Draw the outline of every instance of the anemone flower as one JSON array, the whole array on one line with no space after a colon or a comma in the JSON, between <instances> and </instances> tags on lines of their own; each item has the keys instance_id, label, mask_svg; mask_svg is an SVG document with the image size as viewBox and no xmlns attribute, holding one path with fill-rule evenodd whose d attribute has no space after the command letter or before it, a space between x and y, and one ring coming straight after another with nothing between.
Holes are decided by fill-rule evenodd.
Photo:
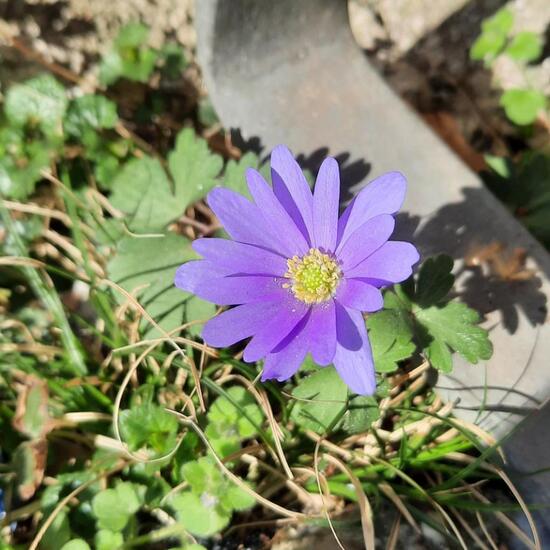
<instances>
[{"instance_id":1,"label":"anemone flower","mask_svg":"<svg viewBox=\"0 0 550 550\"><path fill-rule=\"evenodd\" d=\"M249 338L243 357L246 362L264 361L262 379L286 380L296 373L308 353L319 366L333 364L339 375L354 393L365 395L373 394L376 387L374 364L363 313L375 312L383 307L381 288L407 279L420 255L411 243L389 240L395 225L394 215L403 203L407 182L401 173L390 172L374 180L360 192L339 217L340 177L336 159L327 158L320 167L313 194L296 160L285 146L277 146L271 154L271 187L257 170L249 169L245 176L253 202L228 189L216 188L208 195L208 203L232 239L202 238L193 241L193 247L204 259L187 262L176 271L175 282L177 287L221 306L236 306L207 321L202 332L203 340L212 347L225 347Z\"/></svg>"}]
</instances>

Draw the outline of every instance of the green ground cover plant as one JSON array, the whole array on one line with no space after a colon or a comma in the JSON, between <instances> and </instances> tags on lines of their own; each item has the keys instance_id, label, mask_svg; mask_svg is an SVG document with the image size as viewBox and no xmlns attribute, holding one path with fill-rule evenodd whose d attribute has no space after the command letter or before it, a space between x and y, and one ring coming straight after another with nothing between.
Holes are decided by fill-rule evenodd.
<instances>
[{"instance_id":1,"label":"green ground cover plant","mask_svg":"<svg viewBox=\"0 0 550 550\"><path fill-rule=\"evenodd\" d=\"M261 528L271 532L282 522L331 526L336 535L351 523L361 525L365 544L373 546L373 519L385 502L395 506L397 521L407 522L416 533L424 522L464 549L490 537L483 519L496 512L504 527L519 531L503 513L526 508L522 501L500 506L485 499L484 485L510 483L500 466L497 442L476 427L452 417L452 404L444 404L431 388L429 372L451 372L454 352L475 364L490 357L493 349L480 317L453 292L452 259L442 256L425 259L414 278L385 292L385 309L366 318L377 370L378 388L375 396L353 396L331 367L319 368L309 357L300 372L286 384L259 383L260 365L243 363L239 346L214 351L200 340L200 326L217 312L216 306L173 288L174 271L183 262L197 258L189 243L199 236L223 236L219 224L202 199L216 185L244 192L244 170L252 166L268 175L259 156L222 146L204 132L213 117L203 101L170 136L149 144L133 130L153 125L167 105L160 89L147 89L145 105L129 113L118 87L144 86L153 74L169 80L185 66L185 57L178 49L155 50L142 45L147 29L134 25L123 30L101 65L102 90L82 95L47 72L8 87L0 118L0 481L5 512L0 519L0 549L62 550L158 548L201 550L218 538ZM353 513L341 519L342 509Z\"/></svg>"}]
</instances>

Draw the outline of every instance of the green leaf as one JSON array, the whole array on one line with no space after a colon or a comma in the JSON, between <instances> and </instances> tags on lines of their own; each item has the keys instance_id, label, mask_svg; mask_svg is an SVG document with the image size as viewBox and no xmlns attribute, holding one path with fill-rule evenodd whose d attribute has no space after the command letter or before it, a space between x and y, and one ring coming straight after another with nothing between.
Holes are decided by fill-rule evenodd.
<instances>
[{"instance_id":1,"label":"green leaf","mask_svg":"<svg viewBox=\"0 0 550 550\"><path fill-rule=\"evenodd\" d=\"M452 274L453 265L453 261L451 257L442 254L425 260L420 269L417 280L415 298L415 302L422 307L436 304L445 298L454 285L455 278Z\"/></svg>"},{"instance_id":2,"label":"green leaf","mask_svg":"<svg viewBox=\"0 0 550 550\"><path fill-rule=\"evenodd\" d=\"M198 106L198 117L201 124L206 127L210 127L213 126L219 122L219 119L211 102L209 97L204 97L206 98L201 99Z\"/></svg>"},{"instance_id":3,"label":"green leaf","mask_svg":"<svg viewBox=\"0 0 550 550\"><path fill-rule=\"evenodd\" d=\"M180 205L180 211L204 197L217 182L216 178L222 169L223 162L220 156L210 152L207 143L204 139L197 137L192 129L186 128L179 133L176 140L176 147L168 156L168 164L175 183L176 202Z\"/></svg>"},{"instance_id":4,"label":"green leaf","mask_svg":"<svg viewBox=\"0 0 550 550\"><path fill-rule=\"evenodd\" d=\"M80 136L90 129L97 130L114 128L118 120L117 109L116 104L103 96L97 95L89 94L76 98L69 106L68 111L64 121L65 131L70 134L76 137Z\"/></svg>"},{"instance_id":5,"label":"green leaf","mask_svg":"<svg viewBox=\"0 0 550 550\"><path fill-rule=\"evenodd\" d=\"M309 429L321 434L326 432L343 412L347 405L348 389L333 367L325 367L310 375L301 381L291 393L297 399L291 413L291 418L300 426L305 429Z\"/></svg>"},{"instance_id":6,"label":"green leaf","mask_svg":"<svg viewBox=\"0 0 550 550\"><path fill-rule=\"evenodd\" d=\"M206 301L196 296L192 296L185 302L185 318L187 323L194 321L207 321L215 315L217 308L215 304ZM198 323L187 328L188 333L192 336L198 337L201 334L204 323Z\"/></svg>"},{"instance_id":7,"label":"green leaf","mask_svg":"<svg viewBox=\"0 0 550 550\"><path fill-rule=\"evenodd\" d=\"M452 369L451 350L456 351L468 361L475 364L481 359L489 359L492 353L492 346L489 340L487 331L478 326L480 319L478 313L464 304L457 301L446 301L446 296L452 285L452 260L445 256L439 256L425 261L418 274L416 284L412 278L404 284L394 286L393 290L385 292L385 306L387 310L371 316L375 321L374 332L371 337L374 353L388 346L389 334L396 334L396 343L401 339L406 351L414 352L411 346L407 351L411 338L426 354L435 368L448 372Z\"/></svg>"},{"instance_id":8,"label":"green leaf","mask_svg":"<svg viewBox=\"0 0 550 550\"><path fill-rule=\"evenodd\" d=\"M122 534L119 532L115 532L103 529L98 531L95 536L95 550L114 550L118 548L123 545L124 540Z\"/></svg>"},{"instance_id":9,"label":"green leaf","mask_svg":"<svg viewBox=\"0 0 550 550\"><path fill-rule=\"evenodd\" d=\"M118 35L115 40L115 45L118 49L133 48L137 48L147 41L149 36L149 30L147 26L141 23L131 23L122 27L119 31Z\"/></svg>"},{"instance_id":10,"label":"green leaf","mask_svg":"<svg viewBox=\"0 0 550 550\"><path fill-rule=\"evenodd\" d=\"M492 348L487 331L477 326L480 319L478 313L461 302L450 302L440 307L434 306L424 309L416 308L415 313L416 320L425 328L429 335L436 343L430 343L429 352L431 358L437 361L433 366L448 371L450 370L449 355L444 351L446 346L457 352L469 362L475 364L481 359L489 359L492 354Z\"/></svg>"},{"instance_id":11,"label":"green leaf","mask_svg":"<svg viewBox=\"0 0 550 550\"><path fill-rule=\"evenodd\" d=\"M40 543L40 550L57 550L65 544L71 537L71 530L66 510L62 510L55 518L46 531Z\"/></svg>"},{"instance_id":12,"label":"green leaf","mask_svg":"<svg viewBox=\"0 0 550 550\"><path fill-rule=\"evenodd\" d=\"M131 516L138 511L141 505L139 497L133 484L128 482L121 482L113 489L107 489L95 495L92 501L92 511L97 520L99 528L117 532L123 530L127 524Z\"/></svg>"},{"instance_id":13,"label":"green leaf","mask_svg":"<svg viewBox=\"0 0 550 550\"><path fill-rule=\"evenodd\" d=\"M176 43L167 43L161 49L160 54L164 62L162 70L163 75L169 79L175 80L181 77L184 70L188 64L183 47ZM199 120L200 118L200 107L203 102L199 102Z\"/></svg>"},{"instance_id":14,"label":"green leaf","mask_svg":"<svg viewBox=\"0 0 550 550\"><path fill-rule=\"evenodd\" d=\"M115 156L104 151L95 153L93 159L95 164L94 169L94 176L102 190L109 190L112 188L112 184L119 172L120 166L120 162Z\"/></svg>"},{"instance_id":15,"label":"green leaf","mask_svg":"<svg viewBox=\"0 0 550 550\"><path fill-rule=\"evenodd\" d=\"M140 238L125 237L119 242L115 257L108 263L108 274L111 280L117 283L129 292L134 292L141 304L164 330L169 331L183 324L185 301L190 295L174 287L174 276L178 266L188 260L196 257L187 240L179 235L170 233L162 237ZM159 331L145 322L143 326L147 336L160 336ZM120 302L127 299L123 296L119 296Z\"/></svg>"},{"instance_id":16,"label":"green leaf","mask_svg":"<svg viewBox=\"0 0 550 550\"><path fill-rule=\"evenodd\" d=\"M127 224L130 229L135 232L152 233L160 231L169 223L183 213L184 207L174 196L171 190L169 181L163 168L158 160L148 157L134 159L125 164L123 168L112 183L113 192L110 199L112 205L129 216Z\"/></svg>"},{"instance_id":17,"label":"green leaf","mask_svg":"<svg viewBox=\"0 0 550 550\"><path fill-rule=\"evenodd\" d=\"M491 173L485 175L484 179L490 188L502 201L506 203L512 212L520 213L520 219L531 232L540 240L550 247L550 225L548 221L550 217L550 156L535 152L525 154L517 161L513 163L509 161L507 165L508 170L504 175Z\"/></svg>"},{"instance_id":18,"label":"green leaf","mask_svg":"<svg viewBox=\"0 0 550 550\"><path fill-rule=\"evenodd\" d=\"M121 77L134 81L147 82L155 66L159 53L146 45L148 39L149 31L147 27L140 23L133 23L125 26L121 29L114 43L113 49L100 61L100 81L106 85L112 84Z\"/></svg>"},{"instance_id":19,"label":"green leaf","mask_svg":"<svg viewBox=\"0 0 550 550\"><path fill-rule=\"evenodd\" d=\"M243 438L248 438L252 437L258 433L258 427L262 424L264 415L261 409L252 395L243 386L232 386L226 390L226 395L219 396L213 403L208 412L208 418L211 423L224 425L231 424L235 426L239 434Z\"/></svg>"},{"instance_id":20,"label":"green leaf","mask_svg":"<svg viewBox=\"0 0 550 550\"><path fill-rule=\"evenodd\" d=\"M122 438L128 445L130 449L134 451L146 447L153 449L159 455L163 455L171 451L175 447L178 430L178 421L173 415L165 411L163 407L150 403L143 403L128 410L122 411L120 415L120 427Z\"/></svg>"},{"instance_id":21,"label":"green leaf","mask_svg":"<svg viewBox=\"0 0 550 550\"><path fill-rule=\"evenodd\" d=\"M120 55L117 51L110 51L102 58L99 69L99 80L104 85L110 85L117 81L123 74L124 70L122 57Z\"/></svg>"},{"instance_id":22,"label":"green leaf","mask_svg":"<svg viewBox=\"0 0 550 550\"><path fill-rule=\"evenodd\" d=\"M413 334L410 322L401 313L398 309L387 309L368 316L366 324L369 331L369 338L371 345L375 366L377 372L394 372L398 367L398 362L408 359L414 353L416 346L412 340Z\"/></svg>"},{"instance_id":23,"label":"green leaf","mask_svg":"<svg viewBox=\"0 0 550 550\"><path fill-rule=\"evenodd\" d=\"M175 509L177 518L186 529L195 536L207 537L219 532L228 525L232 514L219 505L219 499L212 495L205 493L201 496L188 492L175 495L171 500L171 505Z\"/></svg>"},{"instance_id":24,"label":"green leaf","mask_svg":"<svg viewBox=\"0 0 550 550\"><path fill-rule=\"evenodd\" d=\"M527 125L534 122L539 112L545 109L546 105L546 98L544 94L538 90L528 89L509 89L502 94L500 102L504 109L508 118L517 125Z\"/></svg>"},{"instance_id":25,"label":"green leaf","mask_svg":"<svg viewBox=\"0 0 550 550\"><path fill-rule=\"evenodd\" d=\"M337 428L339 428L350 434L355 434L364 432L369 429L370 425L380 417L380 411L378 403L374 397L370 396L356 396L350 400L347 410Z\"/></svg>"},{"instance_id":26,"label":"green leaf","mask_svg":"<svg viewBox=\"0 0 550 550\"><path fill-rule=\"evenodd\" d=\"M482 31L484 32L491 31L500 33L506 35L511 31L513 25L514 19L513 13L506 7L500 9L491 17L482 22Z\"/></svg>"},{"instance_id":27,"label":"green leaf","mask_svg":"<svg viewBox=\"0 0 550 550\"><path fill-rule=\"evenodd\" d=\"M39 142L35 142L27 148L26 157L14 158L7 155L0 158L0 192L5 198L9 198L17 200L23 200L33 193L37 182L41 180L41 171L48 168L50 160L50 153L45 145Z\"/></svg>"},{"instance_id":28,"label":"green leaf","mask_svg":"<svg viewBox=\"0 0 550 550\"><path fill-rule=\"evenodd\" d=\"M501 53L506 44L508 34L511 30L513 25L513 15L511 11L506 8L502 8L491 17L482 22L482 32L470 49L470 57L474 60L483 60L489 64Z\"/></svg>"},{"instance_id":29,"label":"green leaf","mask_svg":"<svg viewBox=\"0 0 550 550\"><path fill-rule=\"evenodd\" d=\"M85 540L81 539L74 539L64 544L61 548L61 550L91 550L90 547Z\"/></svg>"},{"instance_id":30,"label":"green leaf","mask_svg":"<svg viewBox=\"0 0 550 550\"><path fill-rule=\"evenodd\" d=\"M149 47L143 47L138 50L136 61L132 58L129 60L123 57L123 67L122 76L130 80L146 83L154 70L156 62L158 58L158 52Z\"/></svg>"},{"instance_id":31,"label":"green leaf","mask_svg":"<svg viewBox=\"0 0 550 550\"><path fill-rule=\"evenodd\" d=\"M509 178L511 175L511 162L509 158L502 157L486 154L484 158L488 166L498 175L503 178Z\"/></svg>"},{"instance_id":32,"label":"green leaf","mask_svg":"<svg viewBox=\"0 0 550 550\"><path fill-rule=\"evenodd\" d=\"M240 437L236 425L231 423L221 422L217 422L215 423L209 423L205 430L206 435L215 452L220 458L224 458L236 452L241 448Z\"/></svg>"},{"instance_id":33,"label":"green leaf","mask_svg":"<svg viewBox=\"0 0 550 550\"><path fill-rule=\"evenodd\" d=\"M495 59L501 52L505 46L506 42L506 36L498 32L487 31L482 33L475 41L470 50L470 58L475 61L479 61L483 60L487 63L489 63Z\"/></svg>"},{"instance_id":34,"label":"green leaf","mask_svg":"<svg viewBox=\"0 0 550 550\"><path fill-rule=\"evenodd\" d=\"M517 34L512 40L505 50L506 54L516 60L527 62L534 61L539 58L542 52L543 44L540 36L532 32L525 31Z\"/></svg>"},{"instance_id":35,"label":"green leaf","mask_svg":"<svg viewBox=\"0 0 550 550\"><path fill-rule=\"evenodd\" d=\"M226 510L231 511L233 510L240 511L246 510L252 508L255 504L255 498L234 484L229 485L220 497L220 503Z\"/></svg>"},{"instance_id":36,"label":"green leaf","mask_svg":"<svg viewBox=\"0 0 550 550\"><path fill-rule=\"evenodd\" d=\"M239 161L231 160L227 163L224 173L223 180L223 186L231 189L249 198L251 198L246 181L245 176L247 168L259 169L260 163L258 156L252 152L248 152L239 159Z\"/></svg>"},{"instance_id":37,"label":"green leaf","mask_svg":"<svg viewBox=\"0 0 550 550\"><path fill-rule=\"evenodd\" d=\"M218 495L224 492L225 484L225 479L216 465L207 457L202 457L197 460L188 462L182 466L182 476L190 485L193 493L200 495L206 492L213 495Z\"/></svg>"},{"instance_id":38,"label":"green leaf","mask_svg":"<svg viewBox=\"0 0 550 550\"><path fill-rule=\"evenodd\" d=\"M62 121L67 105L67 100L64 88L49 74L44 74L20 84L13 85L8 91L5 101L5 113L8 121L17 126L24 126L28 124L39 127L47 137L57 137L62 135Z\"/></svg>"},{"instance_id":39,"label":"green leaf","mask_svg":"<svg viewBox=\"0 0 550 550\"><path fill-rule=\"evenodd\" d=\"M439 370L446 373L450 373L452 370L452 357L450 349L444 340L436 339L429 344L426 350L426 356L432 365Z\"/></svg>"}]
</instances>

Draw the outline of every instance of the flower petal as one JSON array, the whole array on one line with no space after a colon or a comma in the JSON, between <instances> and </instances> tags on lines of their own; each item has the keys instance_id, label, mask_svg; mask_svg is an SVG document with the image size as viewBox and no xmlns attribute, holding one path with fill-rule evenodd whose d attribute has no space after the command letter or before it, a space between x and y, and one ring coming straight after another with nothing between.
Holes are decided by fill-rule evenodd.
<instances>
[{"instance_id":1,"label":"flower petal","mask_svg":"<svg viewBox=\"0 0 550 550\"><path fill-rule=\"evenodd\" d=\"M344 320L342 313L337 313L339 318L338 323L337 345L333 363L339 375L352 391L361 395L372 395L376 388L376 381L373 358L364 320L360 312L350 310L346 310L347 316ZM361 342L359 349L353 350L343 343L349 340L348 331L353 332L353 340L358 336Z\"/></svg>"},{"instance_id":2,"label":"flower petal","mask_svg":"<svg viewBox=\"0 0 550 550\"><path fill-rule=\"evenodd\" d=\"M334 159L329 157L323 161L318 174L314 190L313 203L313 214L314 246L319 247L327 251L333 252L336 248L339 204L340 180L338 162Z\"/></svg>"},{"instance_id":3,"label":"flower petal","mask_svg":"<svg viewBox=\"0 0 550 550\"><path fill-rule=\"evenodd\" d=\"M412 267L419 259L419 255L417 249L410 243L398 241L388 241L366 259L355 267L345 273L347 278L362 278L376 280L384 285L396 283L406 280L412 273Z\"/></svg>"},{"instance_id":4,"label":"flower petal","mask_svg":"<svg viewBox=\"0 0 550 550\"><path fill-rule=\"evenodd\" d=\"M343 279L339 285L335 299L342 305L356 310L368 312L374 312L383 308L383 297L379 289L364 281L359 279Z\"/></svg>"},{"instance_id":5,"label":"flower petal","mask_svg":"<svg viewBox=\"0 0 550 550\"><path fill-rule=\"evenodd\" d=\"M288 290L283 288L286 279L269 276L253 275L247 276L236 275L205 280L196 284L194 293L201 298L219 305L231 305L255 302L263 302L275 300L285 300L288 294Z\"/></svg>"},{"instance_id":6,"label":"flower petal","mask_svg":"<svg viewBox=\"0 0 550 550\"><path fill-rule=\"evenodd\" d=\"M341 241L336 252L337 256L345 273L349 269L354 267L383 245L389 238L393 232L395 225L395 220L390 214L383 214L370 219L362 225L345 240Z\"/></svg>"},{"instance_id":7,"label":"flower petal","mask_svg":"<svg viewBox=\"0 0 550 550\"><path fill-rule=\"evenodd\" d=\"M202 238L194 241L192 245L193 249L216 265L235 273L260 274L269 274L279 276L283 276L287 270L287 263L284 257L262 248L256 246L227 239L217 238Z\"/></svg>"},{"instance_id":8,"label":"flower petal","mask_svg":"<svg viewBox=\"0 0 550 550\"><path fill-rule=\"evenodd\" d=\"M313 234L313 199L309 185L300 167L286 146L280 145L273 149L271 156L271 170L273 190L277 198L287 211L311 245Z\"/></svg>"},{"instance_id":9,"label":"flower petal","mask_svg":"<svg viewBox=\"0 0 550 550\"><path fill-rule=\"evenodd\" d=\"M275 349L278 344L290 333L307 314L309 309L305 304L296 300L290 300L286 303L281 303L279 310L269 317L264 317L257 332L246 347L244 351L243 359L247 362L254 362L266 356Z\"/></svg>"},{"instance_id":10,"label":"flower petal","mask_svg":"<svg viewBox=\"0 0 550 550\"><path fill-rule=\"evenodd\" d=\"M298 370L306 357L308 349L308 337L307 333L304 329L308 318L304 317L291 333L269 354L266 357L261 380L277 379L278 381L282 381L286 380L295 374Z\"/></svg>"},{"instance_id":11,"label":"flower petal","mask_svg":"<svg viewBox=\"0 0 550 550\"><path fill-rule=\"evenodd\" d=\"M346 209L340 218L338 228L338 242L344 241L358 228L369 219L380 214L395 214L400 208L404 200L407 183L405 178L400 172L389 172L375 179L362 190Z\"/></svg>"},{"instance_id":12,"label":"flower petal","mask_svg":"<svg viewBox=\"0 0 550 550\"><path fill-rule=\"evenodd\" d=\"M246 172L246 177L250 192L257 206L261 211L269 227L274 229L273 233L277 244L277 249L284 253L289 257L299 254L305 254L309 249L309 244L288 213L277 199L272 190L263 178L260 173L253 169L249 168Z\"/></svg>"},{"instance_id":13,"label":"flower petal","mask_svg":"<svg viewBox=\"0 0 550 550\"><path fill-rule=\"evenodd\" d=\"M190 292L195 292L197 285L205 281L223 277L230 274L230 271L207 260L196 260L187 262L179 267L175 273L174 283L177 288Z\"/></svg>"},{"instance_id":14,"label":"flower petal","mask_svg":"<svg viewBox=\"0 0 550 550\"><path fill-rule=\"evenodd\" d=\"M227 232L234 240L260 246L271 250L275 250L275 243L274 236L259 208L244 197L228 189L215 188L208 194L207 201L210 206Z\"/></svg>"},{"instance_id":15,"label":"flower petal","mask_svg":"<svg viewBox=\"0 0 550 550\"><path fill-rule=\"evenodd\" d=\"M331 363L335 354L336 344L336 317L335 302L332 300L326 303L318 305L313 307L308 322L306 329L308 336L308 345L314 361L321 366L325 366Z\"/></svg>"},{"instance_id":16,"label":"flower petal","mask_svg":"<svg viewBox=\"0 0 550 550\"><path fill-rule=\"evenodd\" d=\"M349 310L337 302L335 302L336 318L336 329L337 347L343 347L351 351L358 351L363 345L361 335L351 316L353 310Z\"/></svg>"},{"instance_id":17,"label":"flower petal","mask_svg":"<svg viewBox=\"0 0 550 550\"><path fill-rule=\"evenodd\" d=\"M209 345L215 347L226 347L234 344L253 335L269 315L277 310L278 306L278 302L274 301L267 303L254 303L241 305L226 311L208 321L203 328L202 335L203 340Z\"/></svg>"}]
</instances>

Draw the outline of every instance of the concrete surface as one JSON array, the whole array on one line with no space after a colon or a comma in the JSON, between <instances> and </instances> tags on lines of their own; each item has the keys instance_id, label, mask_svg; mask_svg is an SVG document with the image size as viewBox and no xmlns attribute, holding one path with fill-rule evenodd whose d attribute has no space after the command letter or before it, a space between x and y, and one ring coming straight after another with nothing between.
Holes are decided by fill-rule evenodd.
<instances>
[{"instance_id":1,"label":"concrete surface","mask_svg":"<svg viewBox=\"0 0 550 550\"><path fill-rule=\"evenodd\" d=\"M398 225L400 236L413 239L425 256L445 252L460 261L476 247L499 241L510 247L522 247L528 252L528 265L537 275L521 283L497 281L480 271L465 270L458 281L469 303L485 312L495 350L491 360L481 365L470 365L456 356L454 375L440 378L438 388L445 399L459 402L456 413L475 421L498 437L505 435L530 412L538 409L550 394L548 370L550 351L550 325L547 318L547 297L550 293L550 256L483 186L478 178L409 110L369 64L351 36L345 3L337 0L268 1L246 0L205 0L197 5L198 52L205 79L213 103L225 126L239 130L245 142L267 151L280 142L302 156L303 164L315 170L326 153L338 157L341 163L344 184L351 194L367 181L390 169L404 172L411 185ZM541 441L526 433L519 451L512 436L508 443L519 462L536 446L545 450L532 459L537 470L550 465L550 439Z\"/></svg>"}]
</instances>

